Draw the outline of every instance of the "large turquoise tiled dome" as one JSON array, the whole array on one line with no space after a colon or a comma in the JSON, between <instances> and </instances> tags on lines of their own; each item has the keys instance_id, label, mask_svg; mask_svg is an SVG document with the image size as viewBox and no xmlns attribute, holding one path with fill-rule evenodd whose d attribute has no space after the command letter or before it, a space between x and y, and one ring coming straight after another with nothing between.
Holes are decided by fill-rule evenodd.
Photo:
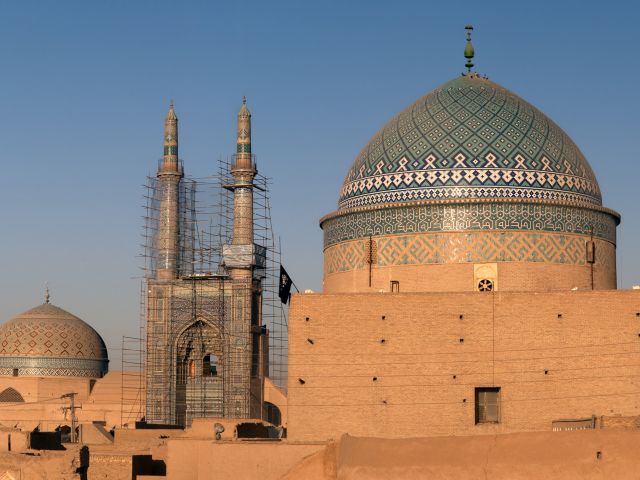
<instances>
[{"instance_id":1,"label":"large turquoise tiled dome","mask_svg":"<svg viewBox=\"0 0 640 480\"><path fill-rule=\"evenodd\" d=\"M516 95L486 78L473 73L458 77L433 90L393 118L365 146L349 170L340 193L339 210L415 201L477 199L523 199L548 200L552 203L602 205L600 189L591 167L579 149L564 131L539 110Z\"/></svg>"}]
</instances>

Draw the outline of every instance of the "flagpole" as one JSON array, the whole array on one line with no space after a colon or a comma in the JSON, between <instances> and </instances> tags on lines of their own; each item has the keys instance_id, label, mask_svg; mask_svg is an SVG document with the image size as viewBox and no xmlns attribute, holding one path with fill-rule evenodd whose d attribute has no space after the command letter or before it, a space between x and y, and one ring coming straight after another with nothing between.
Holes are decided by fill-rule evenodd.
<instances>
[{"instance_id":1,"label":"flagpole","mask_svg":"<svg viewBox=\"0 0 640 480\"><path fill-rule=\"evenodd\" d=\"M283 264L282 259L282 255L281 238L282 237L278 236L278 241L279 245L278 247L280 255L280 265L282 265ZM300 293L300 291L291 278L289 276L289 278L291 281L292 286L295 288L297 293Z\"/></svg>"}]
</instances>

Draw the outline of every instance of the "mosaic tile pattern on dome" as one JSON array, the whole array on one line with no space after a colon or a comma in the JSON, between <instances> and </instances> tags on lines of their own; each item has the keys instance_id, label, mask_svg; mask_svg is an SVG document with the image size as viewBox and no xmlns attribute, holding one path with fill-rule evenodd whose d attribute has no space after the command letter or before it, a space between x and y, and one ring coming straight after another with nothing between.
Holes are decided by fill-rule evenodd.
<instances>
[{"instance_id":1,"label":"mosaic tile pattern on dome","mask_svg":"<svg viewBox=\"0 0 640 480\"><path fill-rule=\"evenodd\" d=\"M336 243L369 236L441 231L496 230L522 230L588 234L592 232L594 236L616 243L616 219L608 213L582 208L526 203L469 203L465 204L416 205L351 212L323 221L324 241L325 248Z\"/></svg>"},{"instance_id":2,"label":"mosaic tile pattern on dome","mask_svg":"<svg viewBox=\"0 0 640 480\"><path fill-rule=\"evenodd\" d=\"M19 315L0 327L0 356L23 357L55 357L107 359L107 352L104 343L98 333L82 320L59 308L49 304L44 304Z\"/></svg>"},{"instance_id":3,"label":"mosaic tile pattern on dome","mask_svg":"<svg viewBox=\"0 0 640 480\"><path fill-rule=\"evenodd\" d=\"M472 75L459 77L430 92L394 118L374 136L357 157L347 175L340 194L339 208L412 200L452 198L545 198L555 200L581 201L601 205L601 194L593 171L578 148L565 132L541 112L519 97L491 81Z\"/></svg>"},{"instance_id":4,"label":"mosaic tile pattern on dome","mask_svg":"<svg viewBox=\"0 0 640 480\"><path fill-rule=\"evenodd\" d=\"M549 233L515 232L474 232L468 233L444 232L413 235L390 236L375 238L376 250L375 266L382 267L397 265L417 265L459 263L518 262L541 262L571 265L586 265L585 242L588 237ZM332 246L325 251L325 274L368 268L368 240L346 242ZM596 240L596 264L607 270L615 269L615 247L606 241Z\"/></svg>"}]
</instances>

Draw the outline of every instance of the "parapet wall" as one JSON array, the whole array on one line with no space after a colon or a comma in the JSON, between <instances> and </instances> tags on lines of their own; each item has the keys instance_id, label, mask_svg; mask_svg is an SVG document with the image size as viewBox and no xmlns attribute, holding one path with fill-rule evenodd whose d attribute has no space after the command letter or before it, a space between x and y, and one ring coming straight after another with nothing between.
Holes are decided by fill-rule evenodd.
<instances>
[{"instance_id":1,"label":"parapet wall","mask_svg":"<svg viewBox=\"0 0 640 480\"><path fill-rule=\"evenodd\" d=\"M494 436L489 439L480 436L400 439L360 438L345 436L335 443L331 443L323 450L305 459L288 472L285 480L328 480L338 478L342 480L370 480L396 478L413 478L474 480L482 478L497 480L530 479L561 480L582 478L594 480L617 479L636 479L640 461L635 448L640 438L640 432L592 431L526 433Z\"/></svg>"}]
</instances>

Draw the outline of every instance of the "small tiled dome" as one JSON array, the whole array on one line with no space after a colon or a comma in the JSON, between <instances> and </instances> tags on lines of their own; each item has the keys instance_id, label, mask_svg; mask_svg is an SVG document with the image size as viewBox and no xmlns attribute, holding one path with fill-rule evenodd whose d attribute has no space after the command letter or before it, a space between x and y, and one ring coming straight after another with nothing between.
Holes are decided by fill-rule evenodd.
<instances>
[{"instance_id":1,"label":"small tiled dome","mask_svg":"<svg viewBox=\"0 0 640 480\"><path fill-rule=\"evenodd\" d=\"M27 376L66 376L100 378L108 371L108 356L105 344L101 337L92 327L76 316L47 302L18 315L0 327L0 375Z\"/></svg>"}]
</instances>

